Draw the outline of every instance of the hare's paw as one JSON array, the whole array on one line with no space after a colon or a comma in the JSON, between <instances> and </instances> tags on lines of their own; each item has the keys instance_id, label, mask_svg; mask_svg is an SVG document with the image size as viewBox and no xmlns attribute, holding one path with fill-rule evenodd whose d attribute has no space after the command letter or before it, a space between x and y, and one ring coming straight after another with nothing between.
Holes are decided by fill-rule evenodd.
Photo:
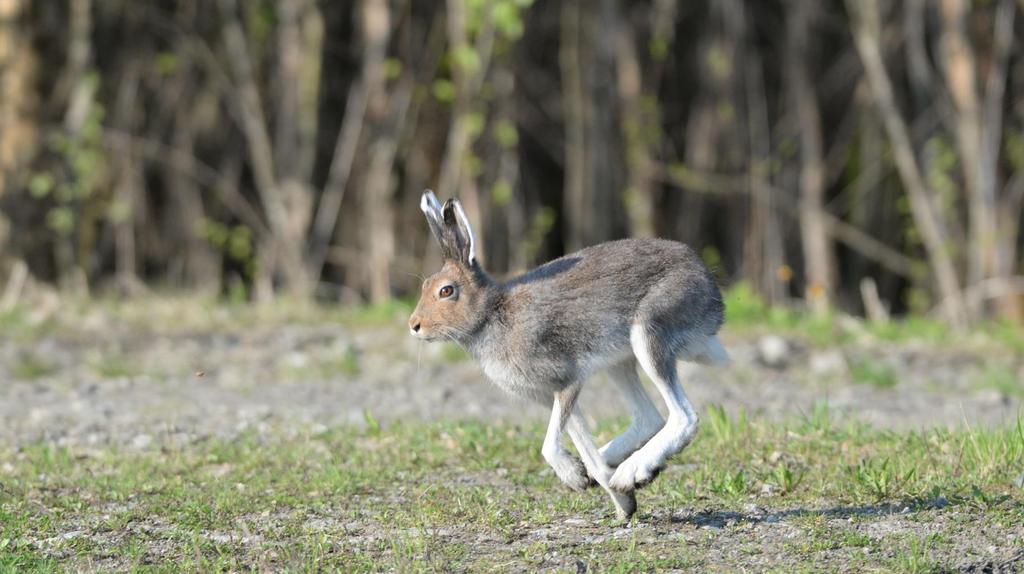
<instances>
[{"instance_id":1,"label":"hare's paw","mask_svg":"<svg viewBox=\"0 0 1024 574\"><path fill-rule=\"evenodd\" d=\"M618 466L610 480L609 484L610 488L616 491L626 493L642 487L651 482L662 470L663 466L656 466L648 464L647 461L637 461L635 456L628 459Z\"/></svg>"},{"instance_id":2,"label":"hare's paw","mask_svg":"<svg viewBox=\"0 0 1024 574\"><path fill-rule=\"evenodd\" d=\"M637 509L637 504L635 491L623 493L613 491L611 492L616 509L616 519L621 522L628 522L635 513Z\"/></svg>"},{"instance_id":3,"label":"hare's paw","mask_svg":"<svg viewBox=\"0 0 1024 574\"><path fill-rule=\"evenodd\" d=\"M573 456L567 454L551 462L551 465L559 479L573 490L578 491L582 491L589 487L594 485L595 483L588 475L584 466L580 460Z\"/></svg>"}]
</instances>

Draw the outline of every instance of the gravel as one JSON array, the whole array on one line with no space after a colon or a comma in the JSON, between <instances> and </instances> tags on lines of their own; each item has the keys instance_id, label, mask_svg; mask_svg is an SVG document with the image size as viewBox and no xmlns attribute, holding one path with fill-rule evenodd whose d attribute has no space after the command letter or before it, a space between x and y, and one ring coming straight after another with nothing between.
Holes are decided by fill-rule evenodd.
<instances>
[{"instance_id":1,"label":"gravel","mask_svg":"<svg viewBox=\"0 0 1024 574\"><path fill-rule=\"evenodd\" d=\"M294 325L234 332L202 332L167 335L110 330L102 335L48 336L35 341L0 340L0 419L0 444L14 447L43 440L62 445L120 445L139 450L255 431L302 432L341 425L447 418L510 422L547 420L547 408L510 397L486 381L480 369L457 348L439 344L420 344L408 337L401 325L366 328ZM1013 424L1021 407L1020 392L986 384L985 373L997 368L1021 375L1022 359L1007 352L937 348L911 343L864 342L822 349L775 335L760 337L726 333L722 336L734 362L726 367L708 368L684 363L680 365L685 388L699 409L716 403L735 413L742 409L752 416L783 419L809 413L824 400L842 417L895 429ZM628 415L610 383L600 374L586 386L582 398L585 411L593 418ZM876 365L893 372L895 385L885 386L856 381L852 364Z\"/></svg>"}]
</instances>

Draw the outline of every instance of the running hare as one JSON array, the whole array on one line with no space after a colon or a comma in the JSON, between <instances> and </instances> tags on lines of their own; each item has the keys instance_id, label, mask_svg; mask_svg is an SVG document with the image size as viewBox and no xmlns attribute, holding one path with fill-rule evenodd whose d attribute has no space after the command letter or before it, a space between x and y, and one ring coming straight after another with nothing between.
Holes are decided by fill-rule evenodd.
<instances>
[{"instance_id":1,"label":"running hare","mask_svg":"<svg viewBox=\"0 0 1024 574\"><path fill-rule=\"evenodd\" d=\"M443 268L423 282L420 300L408 323L413 336L426 341L450 339L464 346L480 363L486 375L504 390L554 406L541 453L561 480L576 491L596 481L612 497L618 518L626 520L636 511L635 490L651 481L665 467L667 459L687 446L697 433L698 417L678 380L676 358L706 363L725 363L729 357L715 336L722 323L724 307L717 284L706 266L688 246L663 239L630 239L599 244L550 262L504 283L491 278L477 261L473 230L458 200L449 199L443 206L429 189L422 197L421 208L443 251ZM633 423L625 433L598 449L575 402L582 385L592 373L606 367L631 407ZM667 405L668 418L665 422L643 388L636 368L637 362L649 376ZM568 452L560 442L566 428L583 462Z\"/></svg>"}]
</instances>

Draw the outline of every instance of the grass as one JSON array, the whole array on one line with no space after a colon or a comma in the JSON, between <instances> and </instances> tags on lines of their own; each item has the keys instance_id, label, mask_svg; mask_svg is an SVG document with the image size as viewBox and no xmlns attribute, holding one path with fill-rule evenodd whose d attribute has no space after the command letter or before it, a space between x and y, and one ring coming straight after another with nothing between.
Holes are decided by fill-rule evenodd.
<instances>
[{"instance_id":1,"label":"grass","mask_svg":"<svg viewBox=\"0 0 1024 574\"><path fill-rule=\"evenodd\" d=\"M855 383L868 385L880 388L891 388L897 385L899 378L898 374L895 369L887 365L873 361L861 360L850 363L850 374L852 379Z\"/></svg>"},{"instance_id":2,"label":"grass","mask_svg":"<svg viewBox=\"0 0 1024 574\"><path fill-rule=\"evenodd\" d=\"M992 389L996 390L1003 394L1010 396L1020 396L1024 395L1024 383L1019 379L1017 374L1010 365L993 363L986 365L984 369L977 377L974 385L979 388Z\"/></svg>"},{"instance_id":3,"label":"grass","mask_svg":"<svg viewBox=\"0 0 1024 574\"><path fill-rule=\"evenodd\" d=\"M96 352L89 355L87 359L91 369L95 374L106 379L119 378L128 378L140 375L144 371L127 356L119 352L108 352L104 353Z\"/></svg>"},{"instance_id":4,"label":"grass","mask_svg":"<svg viewBox=\"0 0 1024 574\"><path fill-rule=\"evenodd\" d=\"M703 434L639 498L642 512L630 530L612 523L609 503L598 489L575 494L557 484L537 453L544 433L540 426L499 426L453 422L383 426L368 412L365 429L342 428L296 436L283 433L205 440L188 447L137 452L114 447L80 451L41 443L18 451L0 452L0 571L45 571L80 568L173 571L285 570L292 571L406 571L575 568L578 561L590 570L620 572L671 569L837 570L923 572L964 559L954 541L994 532L1010 532L1024 521L1024 495L1011 484L1024 462L1024 428L894 433L856 424L838 425L825 407L785 425L729 416L718 408L707 413ZM906 529L922 523L927 537L892 539L870 535L869 523L896 520ZM750 513L750 505L771 509L768 517ZM601 427L604 440L624 425Z\"/></svg>"},{"instance_id":5,"label":"grass","mask_svg":"<svg viewBox=\"0 0 1024 574\"><path fill-rule=\"evenodd\" d=\"M18 380L35 380L52 374L57 371L58 367L50 361L33 353L26 353L16 359L10 368L12 376Z\"/></svg>"}]
</instances>

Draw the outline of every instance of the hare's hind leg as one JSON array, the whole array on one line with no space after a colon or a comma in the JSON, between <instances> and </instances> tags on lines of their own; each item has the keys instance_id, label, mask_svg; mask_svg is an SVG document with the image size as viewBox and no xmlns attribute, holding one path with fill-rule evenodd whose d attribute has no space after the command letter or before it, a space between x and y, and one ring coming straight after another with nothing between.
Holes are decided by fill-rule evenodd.
<instances>
[{"instance_id":1,"label":"hare's hind leg","mask_svg":"<svg viewBox=\"0 0 1024 574\"><path fill-rule=\"evenodd\" d=\"M579 392L580 386L576 384L554 394L552 412L542 449L542 455L562 482L574 490L581 491L591 485L591 481L582 462L565 449L561 443L561 437L576 401Z\"/></svg>"},{"instance_id":2,"label":"hare's hind leg","mask_svg":"<svg viewBox=\"0 0 1024 574\"><path fill-rule=\"evenodd\" d=\"M652 380L668 407L668 418L663 428L641 448L619 465L611 480L611 488L623 492L628 492L651 481L664 467L668 458L682 450L691 442L697 431L698 418L679 381L675 361L675 349L671 348L670 343L651 335L646 325L638 324L631 329L631 343L640 365Z\"/></svg>"},{"instance_id":3,"label":"hare's hind leg","mask_svg":"<svg viewBox=\"0 0 1024 574\"><path fill-rule=\"evenodd\" d=\"M616 467L647 442L664 426L664 420L644 389L637 370L636 360L632 357L607 369L609 376L620 389L624 397L631 407L632 424L623 434L610 441L599 450L608 466Z\"/></svg>"}]
</instances>

